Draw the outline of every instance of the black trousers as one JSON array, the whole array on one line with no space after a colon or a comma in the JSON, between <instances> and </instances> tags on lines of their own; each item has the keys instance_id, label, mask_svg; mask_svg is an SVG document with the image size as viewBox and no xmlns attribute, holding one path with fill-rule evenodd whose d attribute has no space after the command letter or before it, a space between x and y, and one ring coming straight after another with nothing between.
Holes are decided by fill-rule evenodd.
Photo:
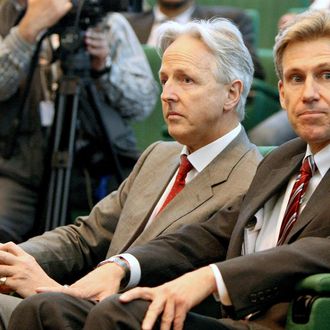
<instances>
[{"instance_id":1,"label":"black trousers","mask_svg":"<svg viewBox=\"0 0 330 330\"><path fill-rule=\"evenodd\" d=\"M10 320L8 330L31 330L45 329L49 330L72 329L99 330L120 329L125 330L136 329L140 329L142 320L149 305L149 301L137 300L127 304L123 304L118 300L119 295L114 295L98 303L77 298L61 293L45 293L32 296L23 300L14 311ZM188 313L184 327L185 330L199 330L203 329L212 330L245 330L249 329L262 330L267 329L258 325L225 319L219 319L208 317L195 313ZM154 329L159 329L159 323L157 323Z\"/></svg>"}]
</instances>

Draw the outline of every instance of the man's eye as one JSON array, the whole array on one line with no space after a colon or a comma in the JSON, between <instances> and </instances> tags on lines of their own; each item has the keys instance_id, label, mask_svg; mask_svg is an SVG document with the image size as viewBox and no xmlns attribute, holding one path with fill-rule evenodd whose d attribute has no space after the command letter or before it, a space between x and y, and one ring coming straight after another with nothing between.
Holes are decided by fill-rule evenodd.
<instances>
[{"instance_id":1,"label":"man's eye","mask_svg":"<svg viewBox=\"0 0 330 330\"><path fill-rule=\"evenodd\" d=\"M323 79L328 80L330 80L330 72L326 71L328 72L323 72L322 75Z\"/></svg>"},{"instance_id":2,"label":"man's eye","mask_svg":"<svg viewBox=\"0 0 330 330\"><path fill-rule=\"evenodd\" d=\"M295 82L300 82L302 81L302 77L299 75L295 74L290 77L290 81Z\"/></svg>"},{"instance_id":3,"label":"man's eye","mask_svg":"<svg viewBox=\"0 0 330 330\"><path fill-rule=\"evenodd\" d=\"M164 86L167 80L165 79L160 79L160 83L163 87Z\"/></svg>"},{"instance_id":4,"label":"man's eye","mask_svg":"<svg viewBox=\"0 0 330 330\"><path fill-rule=\"evenodd\" d=\"M194 81L192 79L188 77L184 77L183 80L185 83L191 83Z\"/></svg>"}]
</instances>

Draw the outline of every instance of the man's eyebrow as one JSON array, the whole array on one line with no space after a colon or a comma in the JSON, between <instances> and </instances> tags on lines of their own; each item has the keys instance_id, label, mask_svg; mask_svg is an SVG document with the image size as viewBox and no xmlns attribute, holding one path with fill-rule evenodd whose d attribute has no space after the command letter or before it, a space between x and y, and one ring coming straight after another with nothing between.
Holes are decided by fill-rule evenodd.
<instances>
[{"instance_id":1,"label":"man's eyebrow","mask_svg":"<svg viewBox=\"0 0 330 330\"><path fill-rule=\"evenodd\" d=\"M315 68L317 69L330 68L330 61L328 62L323 62L318 64ZM284 71L289 72L295 72L304 71L304 68L296 67L291 67L290 69L290 67L286 70Z\"/></svg>"},{"instance_id":2,"label":"man's eyebrow","mask_svg":"<svg viewBox=\"0 0 330 330\"><path fill-rule=\"evenodd\" d=\"M324 62L319 64L319 65L316 67L321 69L324 68L330 68L330 61L328 62Z\"/></svg>"},{"instance_id":3,"label":"man's eyebrow","mask_svg":"<svg viewBox=\"0 0 330 330\"><path fill-rule=\"evenodd\" d=\"M190 74L189 68L186 69L185 67L185 69L181 68L177 68L179 69L175 69L174 72L173 70L174 74ZM159 77L161 75L167 75L167 74L164 70L160 69L158 72Z\"/></svg>"}]
</instances>

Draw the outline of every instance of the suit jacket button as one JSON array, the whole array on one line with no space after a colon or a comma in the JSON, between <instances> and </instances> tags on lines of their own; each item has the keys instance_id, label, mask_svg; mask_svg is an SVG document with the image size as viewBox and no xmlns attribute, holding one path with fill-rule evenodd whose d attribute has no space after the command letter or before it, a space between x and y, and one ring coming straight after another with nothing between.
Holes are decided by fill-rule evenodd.
<instances>
[{"instance_id":1,"label":"suit jacket button","mask_svg":"<svg viewBox=\"0 0 330 330\"><path fill-rule=\"evenodd\" d=\"M251 303L256 303L257 301L257 295L255 293L251 293L253 294L250 294L250 299Z\"/></svg>"}]
</instances>

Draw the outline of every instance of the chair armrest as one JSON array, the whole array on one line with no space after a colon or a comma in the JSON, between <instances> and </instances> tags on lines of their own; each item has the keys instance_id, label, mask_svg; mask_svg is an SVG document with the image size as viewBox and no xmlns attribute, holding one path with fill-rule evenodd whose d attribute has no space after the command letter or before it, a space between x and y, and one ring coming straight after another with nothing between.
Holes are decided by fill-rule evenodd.
<instances>
[{"instance_id":1,"label":"chair armrest","mask_svg":"<svg viewBox=\"0 0 330 330\"><path fill-rule=\"evenodd\" d=\"M317 274L309 276L304 279L297 284L296 289L297 292L304 291L311 292L311 291L318 294L330 293L330 273L323 273L321 274Z\"/></svg>"},{"instance_id":2,"label":"chair armrest","mask_svg":"<svg viewBox=\"0 0 330 330\"><path fill-rule=\"evenodd\" d=\"M294 298L290 305L285 330L325 330L329 329L330 319L330 273L321 273L323 274L318 274L307 277L298 283L295 289L296 293Z\"/></svg>"}]
</instances>

